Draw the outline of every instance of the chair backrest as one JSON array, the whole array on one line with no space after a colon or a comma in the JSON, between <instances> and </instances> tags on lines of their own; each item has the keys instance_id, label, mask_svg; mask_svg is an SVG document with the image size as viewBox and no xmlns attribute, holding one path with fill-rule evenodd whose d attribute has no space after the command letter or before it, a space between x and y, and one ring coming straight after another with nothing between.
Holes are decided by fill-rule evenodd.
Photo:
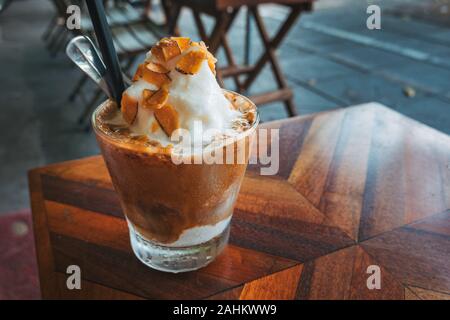
<instances>
[{"instance_id":1,"label":"chair backrest","mask_svg":"<svg viewBox=\"0 0 450 320\"><path fill-rule=\"evenodd\" d=\"M57 12L58 16L62 16L66 14L66 10L67 8L64 2L66 1L62 0L51 0L51 2L54 6Z\"/></svg>"},{"instance_id":2,"label":"chair backrest","mask_svg":"<svg viewBox=\"0 0 450 320\"><path fill-rule=\"evenodd\" d=\"M85 1L81 0L51 0L51 1L56 9L58 15L62 17L67 15L67 7L71 5L75 5L79 6L83 13L86 9Z\"/></svg>"}]
</instances>

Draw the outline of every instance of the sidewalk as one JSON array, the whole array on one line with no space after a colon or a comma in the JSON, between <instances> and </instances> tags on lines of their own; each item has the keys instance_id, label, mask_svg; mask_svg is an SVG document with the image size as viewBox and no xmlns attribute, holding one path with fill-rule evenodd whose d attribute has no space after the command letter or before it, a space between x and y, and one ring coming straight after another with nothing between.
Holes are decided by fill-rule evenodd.
<instances>
[{"instance_id":1,"label":"sidewalk","mask_svg":"<svg viewBox=\"0 0 450 320\"><path fill-rule=\"evenodd\" d=\"M430 23L430 21L398 16L398 9L402 3L419 5L419 1L404 0L390 1L371 1L379 4L382 10L382 30L369 30L366 26L366 4L362 0L323 1L318 2L316 11L311 14L304 15L299 23L290 34L287 41L279 51L283 68L296 95L297 106L301 114L311 113L371 101L380 102L404 114L444 132L450 133L450 53L450 27ZM269 109L263 108L263 120L270 120L285 116L280 108L271 105ZM283 15L283 11L274 7L265 9L266 18L272 19L273 30ZM269 87L270 78L260 79L259 87Z\"/></svg>"}]
</instances>

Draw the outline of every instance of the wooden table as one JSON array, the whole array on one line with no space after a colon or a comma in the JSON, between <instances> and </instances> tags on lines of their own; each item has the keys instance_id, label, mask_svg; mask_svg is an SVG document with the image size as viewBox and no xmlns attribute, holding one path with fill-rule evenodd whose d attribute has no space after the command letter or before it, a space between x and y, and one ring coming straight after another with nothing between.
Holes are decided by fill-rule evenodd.
<instances>
[{"instance_id":1,"label":"wooden table","mask_svg":"<svg viewBox=\"0 0 450 320\"><path fill-rule=\"evenodd\" d=\"M200 271L175 275L152 270L140 263L130 249L127 227L103 161L99 156L49 166L30 171L29 179L42 293L44 298L111 298L136 299L145 298L236 299L445 299L450 297L450 137L407 118L378 104L367 104L334 111L263 124L263 127L280 128L280 170L278 176L259 176L258 166L250 166L240 194L232 223L231 243L216 261ZM66 268L74 263L82 269L82 290L66 290ZM381 289L369 290L366 285L369 265L378 265L381 271Z\"/></svg>"},{"instance_id":2,"label":"wooden table","mask_svg":"<svg viewBox=\"0 0 450 320\"><path fill-rule=\"evenodd\" d=\"M293 93L286 80L279 63L275 52L303 12L311 11L315 0L164 0L163 4L168 20L169 33L176 33L176 28L182 7L191 9L196 27L201 38L208 46L210 51L215 55L219 48L223 47L227 64L217 69L217 77L220 84L224 87L223 79L230 77L234 80L235 88L227 88L242 93L246 94L266 65L270 67L277 89L251 96L252 101L259 106L273 102L282 102L289 116L296 116L297 112L293 98ZM242 65L237 63L230 44L227 34L239 12L243 7L247 7L249 13L246 24L246 29L243 34L246 38L246 62ZM286 7L288 12L284 20L274 33L268 31L260 12L260 6L267 3L281 5ZM259 57L254 63L249 62L250 40L258 36L264 48L258 53ZM214 26L209 34L200 14L206 14L214 19ZM258 32L251 35L250 24L250 18L253 18ZM238 39L232 39L232 42L241 41Z\"/></svg>"}]
</instances>

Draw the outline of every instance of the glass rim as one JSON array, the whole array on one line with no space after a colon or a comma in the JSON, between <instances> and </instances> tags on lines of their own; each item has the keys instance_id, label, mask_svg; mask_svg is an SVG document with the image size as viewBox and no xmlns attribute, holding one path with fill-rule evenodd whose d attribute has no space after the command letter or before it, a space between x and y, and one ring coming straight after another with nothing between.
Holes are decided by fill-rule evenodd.
<instances>
[{"instance_id":1,"label":"glass rim","mask_svg":"<svg viewBox=\"0 0 450 320\"><path fill-rule=\"evenodd\" d=\"M254 121L251 127L244 131L237 134L237 135L227 138L226 137L226 141L230 141L229 142L220 146L224 147L232 143L245 137L250 135L255 132L260 122L260 115L256 104L247 97L241 94L231 90L222 89L223 92L230 93L237 96L241 97L250 103L254 107L256 116ZM111 99L107 99L98 105L93 112L91 118L91 124L93 129L95 133L101 136L105 139L114 142L119 142L119 139L111 136L99 129L97 125L96 117L99 111L101 111L105 104L112 101ZM164 152L152 151L151 154L164 154ZM195 156L195 153L190 154Z\"/></svg>"}]
</instances>

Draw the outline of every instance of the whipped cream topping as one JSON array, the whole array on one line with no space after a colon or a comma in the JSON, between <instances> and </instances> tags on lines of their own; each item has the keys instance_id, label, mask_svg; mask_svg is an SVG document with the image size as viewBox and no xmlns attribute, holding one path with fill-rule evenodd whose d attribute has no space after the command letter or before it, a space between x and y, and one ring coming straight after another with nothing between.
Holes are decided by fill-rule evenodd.
<instances>
[{"instance_id":1,"label":"whipped cream topping","mask_svg":"<svg viewBox=\"0 0 450 320\"><path fill-rule=\"evenodd\" d=\"M164 63L164 67L168 71L167 75L170 80L165 86L168 92L168 99L166 103L175 109L178 117L179 128L193 132L195 124L201 122L203 131L213 129L221 132L232 129L233 121L242 117L242 113L234 108L231 103L224 95L209 64L208 58L203 60L199 69L195 74L185 74L176 68L177 62L184 56L193 51L204 50L201 46L191 46L180 54ZM143 90L157 91L159 89L156 85L146 81L145 78L139 78L124 92L138 103L137 113L133 122L129 127L132 134L139 135L147 135L149 139L157 141L164 147L172 143L170 137L159 124L155 115L155 109L144 107ZM146 63L153 62L162 64L155 55L149 52L146 59Z\"/></svg>"}]
</instances>

